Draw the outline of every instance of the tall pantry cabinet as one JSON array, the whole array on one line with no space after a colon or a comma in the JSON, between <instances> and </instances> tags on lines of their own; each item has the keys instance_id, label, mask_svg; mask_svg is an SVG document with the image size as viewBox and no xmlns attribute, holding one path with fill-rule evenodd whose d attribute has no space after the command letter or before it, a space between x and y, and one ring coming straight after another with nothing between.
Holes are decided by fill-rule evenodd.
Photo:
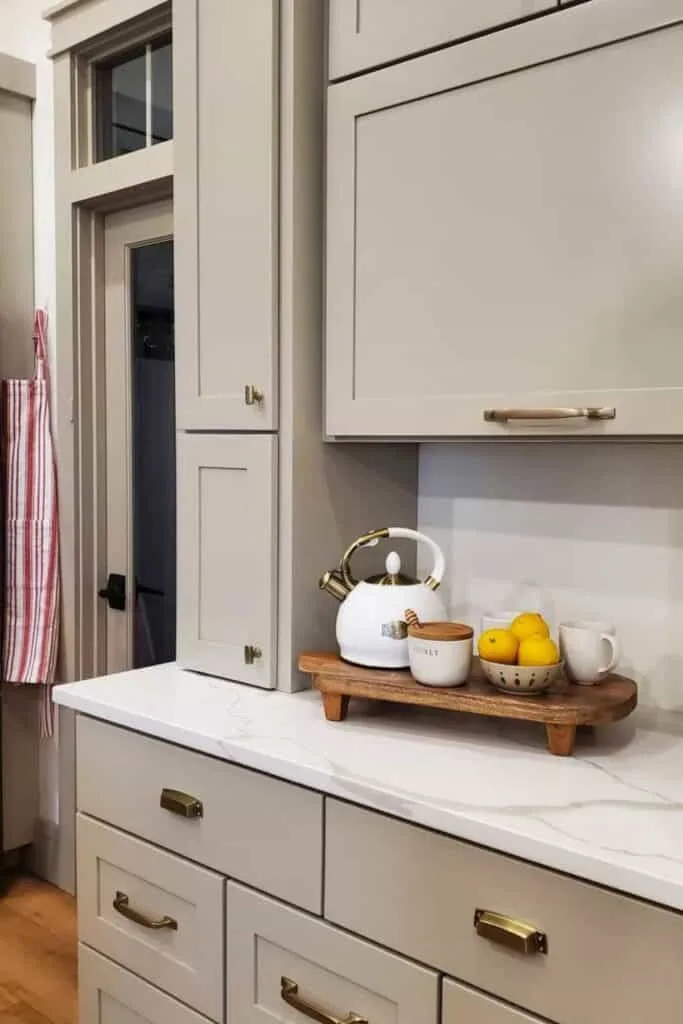
<instances>
[{"instance_id":1,"label":"tall pantry cabinet","mask_svg":"<svg viewBox=\"0 0 683 1024\"><path fill-rule=\"evenodd\" d=\"M173 7L175 142L174 186L178 457L178 660L181 666L265 687L297 690L296 655L301 648L331 645L336 605L318 591L317 580L356 536L380 524L416 522L416 453L412 447L328 445L323 442L322 325L325 5L318 0L185 0Z\"/></svg>"}]
</instances>

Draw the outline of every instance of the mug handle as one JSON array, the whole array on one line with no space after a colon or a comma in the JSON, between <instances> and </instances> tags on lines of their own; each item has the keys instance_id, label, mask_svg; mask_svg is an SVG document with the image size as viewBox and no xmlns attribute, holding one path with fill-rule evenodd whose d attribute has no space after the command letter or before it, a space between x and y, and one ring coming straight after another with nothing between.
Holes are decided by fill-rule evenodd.
<instances>
[{"instance_id":1,"label":"mug handle","mask_svg":"<svg viewBox=\"0 0 683 1024\"><path fill-rule=\"evenodd\" d=\"M604 676L614 671L618 661L619 653L618 643L614 635L607 633L601 633L601 640L607 642L611 649L611 657L607 665L603 667L601 667L599 671L601 676Z\"/></svg>"}]
</instances>

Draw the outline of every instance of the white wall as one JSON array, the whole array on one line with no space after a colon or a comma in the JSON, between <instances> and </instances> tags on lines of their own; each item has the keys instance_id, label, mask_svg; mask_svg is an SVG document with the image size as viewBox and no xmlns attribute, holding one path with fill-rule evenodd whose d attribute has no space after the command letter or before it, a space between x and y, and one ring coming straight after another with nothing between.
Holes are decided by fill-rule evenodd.
<instances>
[{"instance_id":1,"label":"white wall","mask_svg":"<svg viewBox=\"0 0 683 1024\"><path fill-rule=\"evenodd\" d=\"M481 612L503 607L540 608L554 625L569 617L600 618L616 624L623 651L621 670L636 677L641 687L641 702L670 710L683 710L683 445L663 445L578 442L574 444L465 444L423 445L420 457L419 524L443 547L448 567L445 591L453 617L469 622L478 629Z\"/></svg>"},{"instance_id":2,"label":"white wall","mask_svg":"<svg viewBox=\"0 0 683 1024\"><path fill-rule=\"evenodd\" d=\"M35 206L34 238L35 260L35 304L48 308L50 323L54 326L55 293L55 239L53 110L52 65L47 55L50 45L50 25L42 19L42 12L47 5L45 0L0 0L0 51L32 62L36 65L37 81L37 96L34 112L34 184ZM55 823L58 819L57 741L41 743L40 769L41 773L41 818ZM54 330L52 326L50 353L54 373Z\"/></svg>"}]
</instances>

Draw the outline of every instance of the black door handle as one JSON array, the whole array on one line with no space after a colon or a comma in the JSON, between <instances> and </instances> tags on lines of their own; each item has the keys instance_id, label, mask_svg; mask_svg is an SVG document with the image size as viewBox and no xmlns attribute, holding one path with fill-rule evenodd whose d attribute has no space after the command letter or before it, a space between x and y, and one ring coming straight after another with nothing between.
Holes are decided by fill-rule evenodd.
<instances>
[{"instance_id":1,"label":"black door handle","mask_svg":"<svg viewBox=\"0 0 683 1024\"><path fill-rule=\"evenodd\" d=\"M103 599L107 600L110 608L114 610L125 611L126 607L126 577L120 574L110 574L107 583L106 587L98 591L98 596Z\"/></svg>"}]
</instances>

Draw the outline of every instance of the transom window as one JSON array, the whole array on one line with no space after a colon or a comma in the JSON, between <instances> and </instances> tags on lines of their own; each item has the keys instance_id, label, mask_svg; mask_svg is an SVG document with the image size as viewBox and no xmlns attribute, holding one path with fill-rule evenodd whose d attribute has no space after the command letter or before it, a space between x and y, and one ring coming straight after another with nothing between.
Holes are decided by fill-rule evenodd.
<instances>
[{"instance_id":1,"label":"transom window","mask_svg":"<svg viewBox=\"0 0 683 1024\"><path fill-rule=\"evenodd\" d=\"M173 138L172 67L172 49L170 33L160 37L95 65L95 117L96 137L95 160L104 160L148 147Z\"/></svg>"}]
</instances>

